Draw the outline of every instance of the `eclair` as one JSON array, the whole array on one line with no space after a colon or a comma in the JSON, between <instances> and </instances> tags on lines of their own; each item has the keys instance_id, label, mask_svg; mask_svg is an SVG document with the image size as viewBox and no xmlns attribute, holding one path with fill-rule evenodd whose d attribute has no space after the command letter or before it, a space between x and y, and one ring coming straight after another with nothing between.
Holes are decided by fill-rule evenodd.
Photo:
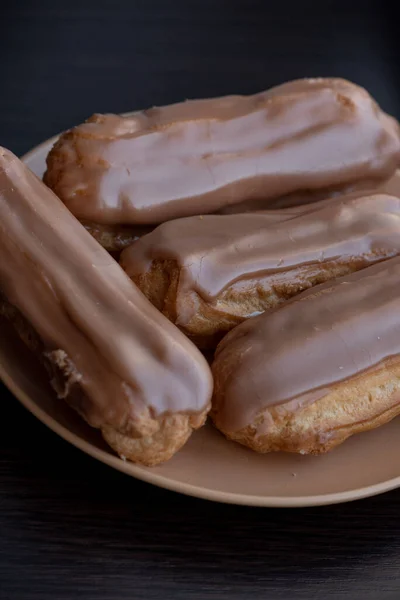
<instances>
[{"instance_id":1,"label":"eclair","mask_svg":"<svg viewBox=\"0 0 400 600\"><path fill-rule=\"evenodd\" d=\"M131 116L95 115L86 122L63 134L48 155L44 181L86 227L108 250L120 250L142 233L141 227L152 227L166 221L188 216L214 213L229 209L242 213L246 204L255 202L258 208L267 209L279 198L290 198L295 193L321 191L326 196L363 187L374 187L391 176L400 163L400 134L398 121L382 112L365 89L344 80L320 78L294 81L251 96L236 96L192 101L136 112Z\"/></svg>"},{"instance_id":2,"label":"eclair","mask_svg":"<svg viewBox=\"0 0 400 600\"><path fill-rule=\"evenodd\" d=\"M281 307L241 324L227 335L218 346L213 364L214 386L212 417L216 427L228 437L258 452L283 451L305 454L320 454L330 450L354 434L383 425L400 413L400 258L397 257L304 292Z\"/></svg>"},{"instance_id":3,"label":"eclair","mask_svg":"<svg viewBox=\"0 0 400 600\"><path fill-rule=\"evenodd\" d=\"M334 202L327 200L305 206L238 215L209 215L185 218L164 223L123 251L120 257L120 265L154 305L201 348L214 347L224 334L244 320L276 307L306 289L329 280L364 268L377 262L400 254L400 199L386 194L343 197Z\"/></svg>"},{"instance_id":4,"label":"eclair","mask_svg":"<svg viewBox=\"0 0 400 600\"><path fill-rule=\"evenodd\" d=\"M121 457L146 465L153 465L168 459L186 442L192 431L203 424L210 406L212 379L208 364L192 343L156 309L150 303L130 280L117 263L93 238L55 195L11 152L0 148L0 313L13 324L20 337L39 358L46 368L53 387L59 399L65 399L92 426L99 429L108 443Z\"/></svg>"}]
</instances>

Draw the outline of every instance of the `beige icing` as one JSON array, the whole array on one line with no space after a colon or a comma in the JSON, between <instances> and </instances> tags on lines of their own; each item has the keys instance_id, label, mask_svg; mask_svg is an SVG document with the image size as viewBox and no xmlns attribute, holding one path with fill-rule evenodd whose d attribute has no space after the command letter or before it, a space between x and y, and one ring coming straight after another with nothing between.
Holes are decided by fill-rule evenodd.
<instances>
[{"instance_id":1,"label":"beige icing","mask_svg":"<svg viewBox=\"0 0 400 600\"><path fill-rule=\"evenodd\" d=\"M87 397L81 412L93 426L100 426L105 423L121 430L129 430L129 424L148 408L154 416L169 412L199 412L207 408L212 387L211 375L207 364L195 347L147 301L114 260L91 236L50 190L9 151L0 148L0 290L12 304L18 308L42 339L48 352L59 352L58 359L71 361L71 375L78 381Z\"/></svg>"},{"instance_id":2,"label":"beige icing","mask_svg":"<svg viewBox=\"0 0 400 600\"><path fill-rule=\"evenodd\" d=\"M129 276L134 277L147 272L154 261L175 260L180 268L177 297L193 290L206 301L212 301L225 289L238 281L260 277L270 277L271 288L289 271L316 264L332 261L358 262L357 269L400 253L400 199L383 193L369 196L343 197L335 201L323 201L299 208L238 215L210 215L180 219L164 223L126 249L121 256L121 263Z\"/></svg>"},{"instance_id":3,"label":"beige icing","mask_svg":"<svg viewBox=\"0 0 400 600\"><path fill-rule=\"evenodd\" d=\"M318 286L298 296L278 309L247 321L236 328L225 337L217 349L213 370L216 374L227 363L234 366L218 407L218 419L224 431L236 431L249 425L263 409L270 407L280 408L285 403L292 411L325 395L332 385L352 377L378 365L385 359L400 354L400 315L399 310L400 278L400 258L396 257L335 281Z\"/></svg>"},{"instance_id":4,"label":"beige icing","mask_svg":"<svg viewBox=\"0 0 400 600\"><path fill-rule=\"evenodd\" d=\"M51 153L45 180L79 219L105 224L155 224L178 217L215 212L225 207L248 201L262 200L265 209L274 198L298 191L347 186L389 177L400 163L399 123L380 110L365 90L344 80L336 79L315 79L295 81L252 96L232 96L224 98L191 101L136 113L132 116L98 115L64 135Z\"/></svg>"}]
</instances>

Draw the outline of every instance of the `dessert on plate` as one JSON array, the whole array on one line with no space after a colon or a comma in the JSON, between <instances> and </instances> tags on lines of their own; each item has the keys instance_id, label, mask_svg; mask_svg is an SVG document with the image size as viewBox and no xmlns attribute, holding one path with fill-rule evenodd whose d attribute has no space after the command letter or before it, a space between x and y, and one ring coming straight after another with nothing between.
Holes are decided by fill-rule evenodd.
<instances>
[{"instance_id":1,"label":"dessert on plate","mask_svg":"<svg viewBox=\"0 0 400 600\"><path fill-rule=\"evenodd\" d=\"M65 400L92 426L100 429L106 441L122 457L147 465L153 465L168 459L186 442L192 431L203 424L210 406L212 380L208 364L192 343L158 311L150 303L129 279L114 259L100 246L51 191L11 152L0 148L0 313L12 323L20 337L45 365L58 398Z\"/></svg>"},{"instance_id":2,"label":"dessert on plate","mask_svg":"<svg viewBox=\"0 0 400 600\"><path fill-rule=\"evenodd\" d=\"M120 264L151 302L201 348L215 347L224 334L244 320L276 307L309 287L366 267L374 263L400 254L400 199L386 194L367 195L359 191L359 197L344 196L334 201L322 201L296 208L231 215L209 215L184 218L166 222L135 242L121 253Z\"/></svg>"},{"instance_id":3,"label":"dessert on plate","mask_svg":"<svg viewBox=\"0 0 400 600\"><path fill-rule=\"evenodd\" d=\"M396 257L304 292L279 308L243 323L228 334L218 346L213 366L214 386L212 417L216 427L228 437L259 452L282 451L317 454L330 450L354 434L383 425L400 413L400 314L398 308L400 285L400 258Z\"/></svg>"},{"instance_id":4,"label":"dessert on plate","mask_svg":"<svg viewBox=\"0 0 400 600\"><path fill-rule=\"evenodd\" d=\"M91 425L98 429L120 458L151 466L170 459L205 421L210 410L215 426L227 437L259 452L282 451L319 454L335 447L351 435L384 424L400 412L400 319L397 309L400 275L400 132L398 121L384 113L364 89L343 79L296 80L254 95L190 101L124 115L96 115L61 136L48 155L43 183L8 150L0 149L0 316L11 323L22 340L40 360L61 403L64 399ZM194 343L209 352L218 344L212 369Z\"/></svg>"},{"instance_id":5,"label":"dessert on plate","mask_svg":"<svg viewBox=\"0 0 400 600\"><path fill-rule=\"evenodd\" d=\"M281 204L308 202L312 199L361 188L374 187L391 176L400 163L400 131L397 121L383 112L364 89L345 80L320 78L293 81L252 96L237 96L191 101L136 112L130 116L96 115L62 135L49 153L44 181L60 198L70 210L107 249L117 252L156 224L181 217L230 210L242 212L251 208L271 208L277 201Z\"/></svg>"}]
</instances>

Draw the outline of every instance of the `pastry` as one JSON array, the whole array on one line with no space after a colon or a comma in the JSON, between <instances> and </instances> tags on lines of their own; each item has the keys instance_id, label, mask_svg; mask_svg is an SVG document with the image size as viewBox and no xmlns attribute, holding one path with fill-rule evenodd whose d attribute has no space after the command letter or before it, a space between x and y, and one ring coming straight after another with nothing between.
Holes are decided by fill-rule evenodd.
<instances>
[{"instance_id":1,"label":"pastry","mask_svg":"<svg viewBox=\"0 0 400 600\"><path fill-rule=\"evenodd\" d=\"M400 163L400 145L399 126L396 120L383 113L365 90L343 79L309 79L291 82L252 96L236 96L187 102L138 112L128 117L113 115L95 115L86 122L63 134L49 153L44 181L89 230L107 226L108 235L97 238L109 249L120 249L141 232L137 226L152 226L180 217L218 212L229 208L242 213L247 203L257 202L258 208L270 208L275 200L301 192L323 191L324 196L361 187L374 187L391 176Z\"/></svg>"},{"instance_id":2,"label":"pastry","mask_svg":"<svg viewBox=\"0 0 400 600\"><path fill-rule=\"evenodd\" d=\"M210 404L212 381L210 370L204 358L190 341L148 302L115 261L92 237L53 193L9 151L0 149L0 313L14 325L22 339L45 365L58 398L67 400L90 425L99 429L110 446L122 457L146 465L157 464L169 458L185 443L192 431L204 423Z\"/></svg>"},{"instance_id":3,"label":"pastry","mask_svg":"<svg viewBox=\"0 0 400 600\"><path fill-rule=\"evenodd\" d=\"M247 321L229 333L218 346L213 366L214 386L212 417L216 426L229 438L260 452L283 451L311 454L324 453L346 440L349 436L384 424L400 413L400 314L399 310L400 278L400 258L396 257L363 270L306 291L279 308Z\"/></svg>"},{"instance_id":4,"label":"pastry","mask_svg":"<svg viewBox=\"0 0 400 600\"><path fill-rule=\"evenodd\" d=\"M201 348L214 347L224 334L242 321L275 307L309 287L366 267L376 262L400 254L400 199L386 194L344 197L334 202L329 200L299 207L239 215L209 215L184 218L164 223L123 251L120 257L120 264L149 300Z\"/></svg>"},{"instance_id":5,"label":"pastry","mask_svg":"<svg viewBox=\"0 0 400 600\"><path fill-rule=\"evenodd\" d=\"M130 245L142 236L152 231L153 227L145 226L128 226L102 225L83 221L82 223L92 236L105 248L117 258L122 250Z\"/></svg>"}]
</instances>

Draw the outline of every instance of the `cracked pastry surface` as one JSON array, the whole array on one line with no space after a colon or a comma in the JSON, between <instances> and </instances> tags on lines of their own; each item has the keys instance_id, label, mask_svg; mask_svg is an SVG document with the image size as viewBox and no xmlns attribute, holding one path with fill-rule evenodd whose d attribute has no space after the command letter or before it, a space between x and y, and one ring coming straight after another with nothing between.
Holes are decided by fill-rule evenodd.
<instances>
[{"instance_id":1,"label":"cracked pastry surface","mask_svg":"<svg viewBox=\"0 0 400 600\"><path fill-rule=\"evenodd\" d=\"M375 194L367 196L343 197L334 201L329 200L295 208L238 215L210 215L180 219L164 223L123 251L120 257L120 264L149 300L200 347L214 347L224 334L242 321L281 304L306 289L334 278L356 271L400 253L400 199L386 194Z\"/></svg>"},{"instance_id":2,"label":"cracked pastry surface","mask_svg":"<svg viewBox=\"0 0 400 600\"><path fill-rule=\"evenodd\" d=\"M400 413L400 318L398 308L398 298L400 287L400 258L396 257L300 294L282 307L241 324L224 338L218 347L213 365L214 389L212 417L215 424L227 437L259 452L282 451L317 454L330 450L352 435L384 424Z\"/></svg>"},{"instance_id":3,"label":"cracked pastry surface","mask_svg":"<svg viewBox=\"0 0 400 600\"><path fill-rule=\"evenodd\" d=\"M194 429L202 425L207 415L212 388L211 373L205 360L191 342L150 304L113 259L92 237L45 185L9 151L0 148L0 272L1 314L11 322L22 339L38 356L48 370L52 384L60 399L66 399L89 424L101 430L103 436L116 452L133 461L148 465L156 464L169 458L183 445Z\"/></svg>"}]
</instances>

